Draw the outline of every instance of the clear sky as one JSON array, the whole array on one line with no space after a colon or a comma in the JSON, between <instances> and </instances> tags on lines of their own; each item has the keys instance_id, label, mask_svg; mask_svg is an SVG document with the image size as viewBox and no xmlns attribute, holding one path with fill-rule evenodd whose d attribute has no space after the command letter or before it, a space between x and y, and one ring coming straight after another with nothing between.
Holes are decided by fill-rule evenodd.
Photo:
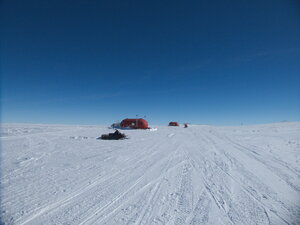
<instances>
[{"instance_id":1,"label":"clear sky","mask_svg":"<svg viewBox=\"0 0 300 225\"><path fill-rule=\"evenodd\" d=\"M300 121L300 5L298 0L234 0L171 1L157 0L146 1L106 0L54 0L48 1L34 0L3 0L1 10L1 104L2 122L56 123L71 124L108 124L127 117L145 116L150 124L165 124L170 121L187 122L201 124L230 125L267 123L285 120L292 121Z\"/></svg>"}]
</instances>

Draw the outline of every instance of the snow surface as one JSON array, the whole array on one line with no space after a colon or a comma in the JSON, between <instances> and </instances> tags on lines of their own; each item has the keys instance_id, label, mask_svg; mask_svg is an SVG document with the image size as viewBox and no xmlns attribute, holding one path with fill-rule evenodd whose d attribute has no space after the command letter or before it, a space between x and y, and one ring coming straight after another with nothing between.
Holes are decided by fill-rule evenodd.
<instances>
[{"instance_id":1,"label":"snow surface","mask_svg":"<svg viewBox=\"0 0 300 225\"><path fill-rule=\"evenodd\" d=\"M2 155L1 172L1 219L6 224L62 224L66 225L95 224L143 224L147 225L166 224L300 224L300 123L280 123L266 125L231 127L219 127L199 125L189 125L189 128L177 127L158 127L158 131L138 130L123 130L130 139L114 141L95 139L102 134L114 131L102 126L73 126L17 124L2 124L1 135Z\"/></svg>"}]
</instances>

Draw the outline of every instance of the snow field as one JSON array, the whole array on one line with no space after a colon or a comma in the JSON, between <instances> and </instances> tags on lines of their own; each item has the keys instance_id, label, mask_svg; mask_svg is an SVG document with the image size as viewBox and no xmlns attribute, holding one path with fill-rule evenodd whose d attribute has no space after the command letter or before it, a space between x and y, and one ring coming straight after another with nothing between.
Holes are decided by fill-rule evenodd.
<instances>
[{"instance_id":1,"label":"snow field","mask_svg":"<svg viewBox=\"0 0 300 225\"><path fill-rule=\"evenodd\" d=\"M128 135L129 139L113 141L95 139L104 133L113 132L104 126L74 126L19 124L3 124L1 130L2 159L1 166L1 218L5 224L126 224L299 224L300 218L300 123L279 123L264 125L233 127L222 127L191 125L187 128L177 127L158 127L158 131L132 130L122 130Z\"/></svg>"}]
</instances>

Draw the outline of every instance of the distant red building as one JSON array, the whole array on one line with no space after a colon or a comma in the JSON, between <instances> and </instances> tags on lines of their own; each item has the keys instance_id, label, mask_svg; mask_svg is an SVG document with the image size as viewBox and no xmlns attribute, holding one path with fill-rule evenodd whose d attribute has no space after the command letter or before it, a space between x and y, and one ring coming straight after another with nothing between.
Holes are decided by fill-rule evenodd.
<instances>
[{"instance_id":1,"label":"distant red building","mask_svg":"<svg viewBox=\"0 0 300 225\"><path fill-rule=\"evenodd\" d=\"M179 126L179 123L177 122L171 122L170 121L169 126Z\"/></svg>"},{"instance_id":2,"label":"distant red building","mask_svg":"<svg viewBox=\"0 0 300 225\"><path fill-rule=\"evenodd\" d=\"M137 119L129 119L127 118L122 121L120 125L122 126L120 127L126 128L126 127L134 129L147 129L148 127L148 122L144 119L141 118Z\"/></svg>"}]
</instances>

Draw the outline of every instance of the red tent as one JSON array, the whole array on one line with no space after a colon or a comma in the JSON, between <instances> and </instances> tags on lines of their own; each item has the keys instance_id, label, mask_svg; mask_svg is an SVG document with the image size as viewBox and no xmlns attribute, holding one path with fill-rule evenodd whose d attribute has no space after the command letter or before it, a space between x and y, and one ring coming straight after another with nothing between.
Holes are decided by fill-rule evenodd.
<instances>
[{"instance_id":1,"label":"red tent","mask_svg":"<svg viewBox=\"0 0 300 225\"><path fill-rule=\"evenodd\" d=\"M171 122L170 121L169 126L179 126L179 123L177 122Z\"/></svg>"},{"instance_id":2,"label":"red tent","mask_svg":"<svg viewBox=\"0 0 300 225\"><path fill-rule=\"evenodd\" d=\"M128 127L134 129L147 129L148 127L148 122L145 120L141 118L137 119L129 119L127 118L122 121L120 125L125 128L126 127Z\"/></svg>"}]
</instances>

